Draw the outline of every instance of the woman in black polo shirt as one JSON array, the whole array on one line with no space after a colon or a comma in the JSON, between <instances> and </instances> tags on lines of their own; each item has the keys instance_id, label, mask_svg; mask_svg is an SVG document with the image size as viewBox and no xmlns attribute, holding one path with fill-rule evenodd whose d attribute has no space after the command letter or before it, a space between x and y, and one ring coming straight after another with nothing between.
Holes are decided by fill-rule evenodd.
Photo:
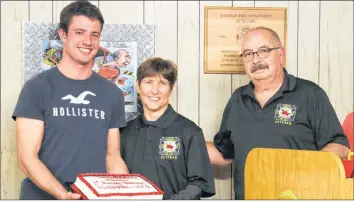
<instances>
[{"instance_id":1,"label":"woman in black polo shirt","mask_svg":"<svg viewBox=\"0 0 354 201\"><path fill-rule=\"evenodd\" d=\"M193 122L185 117L175 112L169 103L169 98L177 77L177 68L173 62L159 58L152 58L147 60L138 68L136 88L140 96L143 108L143 113L135 119L129 122L126 128L121 131L121 154L127 165L130 173L138 173L143 175L160 187L164 192L164 199L199 199L202 197L209 197L215 195L215 187L212 167L210 163L203 134L202 129Z\"/></svg>"}]
</instances>

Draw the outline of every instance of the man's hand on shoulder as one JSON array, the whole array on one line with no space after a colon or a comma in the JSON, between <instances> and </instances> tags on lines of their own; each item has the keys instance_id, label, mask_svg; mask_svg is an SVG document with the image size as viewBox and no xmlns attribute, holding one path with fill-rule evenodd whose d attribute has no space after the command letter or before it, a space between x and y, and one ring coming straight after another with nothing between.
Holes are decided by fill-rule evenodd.
<instances>
[{"instance_id":1,"label":"man's hand on shoulder","mask_svg":"<svg viewBox=\"0 0 354 201\"><path fill-rule=\"evenodd\" d=\"M221 166L226 166L232 163L232 160L230 159L224 159L223 155L222 155L212 142L206 142L206 144L209 156L210 161L212 165Z\"/></svg>"}]
</instances>

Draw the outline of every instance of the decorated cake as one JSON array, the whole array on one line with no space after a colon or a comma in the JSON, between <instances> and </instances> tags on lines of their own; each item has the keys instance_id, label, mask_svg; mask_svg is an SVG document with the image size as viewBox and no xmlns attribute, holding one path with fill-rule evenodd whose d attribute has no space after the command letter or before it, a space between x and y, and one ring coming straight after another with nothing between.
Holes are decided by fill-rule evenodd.
<instances>
[{"instance_id":1,"label":"decorated cake","mask_svg":"<svg viewBox=\"0 0 354 201\"><path fill-rule=\"evenodd\" d=\"M76 193L81 194L81 199L161 199L162 201L163 195L163 191L157 187L154 183L150 181L146 178L139 174L117 174L95 173L88 173L86 174L79 174L75 182L71 185L71 189Z\"/></svg>"}]
</instances>

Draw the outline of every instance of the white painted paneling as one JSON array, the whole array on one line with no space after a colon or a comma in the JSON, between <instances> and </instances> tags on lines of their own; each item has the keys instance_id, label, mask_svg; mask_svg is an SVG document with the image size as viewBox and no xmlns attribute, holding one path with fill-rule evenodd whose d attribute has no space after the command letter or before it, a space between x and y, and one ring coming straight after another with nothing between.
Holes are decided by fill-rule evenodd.
<instances>
[{"instance_id":1,"label":"white painted paneling","mask_svg":"<svg viewBox=\"0 0 354 201\"><path fill-rule=\"evenodd\" d=\"M144 6L144 2L142 1L100 1L99 4L99 8L103 14L104 18L106 24L143 24L144 18L144 12L143 8Z\"/></svg>"},{"instance_id":2,"label":"white painted paneling","mask_svg":"<svg viewBox=\"0 0 354 201\"><path fill-rule=\"evenodd\" d=\"M295 76L299 75L298 74L298 39L297 41L298 35L298 1L289 1L288 3L287 16L288 16L287 23L287 30L286 51L286 68L288 72L289 73Z\"/></svg>"},{"instance_id":3,"label":"white painted paneling","mask_svg":"<svg viewBox=\"0 0 354 201\"><path fill-rule=\"evenodd\" d=\"M53 2L51 1L30 1L29 4L29 15L30 13L29 20L32 22L40 22L51 23L52 21L52 6Z\"/></svg>"},{"instance_id":4,"label":"white painted paneling","mask_svg":"<svg viewBox=\"0 0 354 201\"><path fill-rule=\"evenodd\" d=\"M199 22L199 12L195 12L199 10L199 1L179 1L178 4L178 78L179 82L177 87L178 91L178 112L193 121L198 125L199 123L199 101L200 103L199 94Z\"/></svg>"},{"instance_id":5,"label":"white painted paneling","mask_svg":"<svg viewBox=\"0 0 354 201\"><path fill-rule=\"evenodd\" d=\"M353 2L347 2L341 1L333 2L321 1L320 20L320 69L319 67L320 74L319 83L322 88L326 91L329 98L334 107L337 114L341 122L343 122L345 117L348 113L353 111Z\"/></svg>"},{"instance_id":6,"label":"white painted paneling","mask_svg":"<svg viewBox=\"0 0 354 201\"><path fill-rule=\"evenodd\" d=\"M89 1L89 2L98 7L99 7L99 1ZM102 1L101 2L102 4ZM101 10L101 12L102 12L102 11Z\"/></svg>"},{"instance_id":7,"label":"white painted paneling","mask_svg":"<svg viewBox=\"0 0 354 201\"><path fill-rule=\"evenodd\" d=\"M232 1L201 1L200 4L200 85L200 109L199 111L200 125L204 132L205 137L207 141L212 141L220 126L223 112L227 102L231 95L231 76L228 74L204 74L204 6L232 6ZM216 188L216 195L210 199L232 199L231 169L231 165L224 168L214 168L214 173Z\"/></svg>"},{"instance_id":8,"label":"white painted paneling","mask_svg":"<svg viewBox=\"0 0 354 201\"><path fill-rule=\"evenodd\" d=\"M164 59L169 59L177 63L178 58L177 51L177 1L144 1L145 24L156 24L155 35L156 44L155 47L155 56L160 57ZM177 99L178 93L178 85L179 81L177 80L176 84L172 92L170 99L170 103L175 110L178 111Z\"/></svg>"},{"instance_id":9,"label":"white painted paneling","mask_svg":"<svg viewBox=\"0 0 354 201\"><path fill-rule=\"evenodd\" d=\"M318 83L319 57L319 36L320 38L319 29L319 9L320 1L299 1L299 5L298 38L298 77L313 81L313 82Z\"/></svg>"},{"instance_id":10,"label":"white painted paneling","mask_svg":"<svg viewBox=\"0 0 354 201\"><path fill-rule=\"evenodd\" d=\"M22 58L21 49L22 21L28 21L29 14L28 11L28 2L24 1L17 1L13 2L9 1L2 1L1 4L1 83L1 199L19 199L20 183L25 175L18 169L16 146L16 132L15 121L11 119L21 88L21 62Z\"/></svg>"},{"instance_id":11,"label":"white painted paneling","mask_svg":"<svg viewBox=\"0 0 354 201\"><path fill-rule=\"evenodd\" d=\"M72 2L74 1L53 1L53 23L59 23L60 21L60 14L63 8Z\"/></svg>"},{"instance_id":12,"label":"white painted paneling","mask_svg":"<svg viewBox=\"0 0 354 201\"><path fill-rule=\"evenodd\" d=\"M232 6L235 7L254 7L255 5L255 1L245 1L233 0L232 2Z\"/></svg>"},{"instance_id":13,"label":"white painted paneling","mask_svg":"<svg viewBox=\"0 0 354 201\"><path fill-rule=\"evenodd\" d=\"M229 1L201 1L200 4L200 64L200 105L200 124L204 131L206 136L206 140L211 141L219 129L221 121L222 114L227 102L231 95L231 76L228 74L204 74L204 6L231 6L233 2Z\"/></svg>"}]
</instances>

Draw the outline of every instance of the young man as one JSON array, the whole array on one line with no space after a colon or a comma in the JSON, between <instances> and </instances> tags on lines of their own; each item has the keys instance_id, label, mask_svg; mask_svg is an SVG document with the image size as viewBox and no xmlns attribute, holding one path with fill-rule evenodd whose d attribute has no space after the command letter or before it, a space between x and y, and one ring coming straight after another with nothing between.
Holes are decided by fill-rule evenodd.
<instances>
[{"instance_id":1,"label":"young man","mask_svg":"<svg viewBox=\"0 0 354 201\"><path fill-rule=\"evenodd\" d=\"M248 32L243 39L241 56L243 60L246 72L251 81L248 85L241 87L235 91L226 106L224 112L220 129L214 139L214 143L207 146L212 164L225 165L233 161L235 189L235 199L244 199L244 173L245 161L250 150L257 147L308 150L318 150L332 152L343 158L347 157L349 144L334 110L324 90L314 83L288 74L285 68L285 51L276 32L266 27L257 27Z\"/></svg>"},{"instance_id":2,"label":"young man","mask_svg":"<svg viewBox=\"0 0 354 201\"><path fill-rule=\"evenodd\" d=\"M60 27L58 34L63 43L63 58L58 65L34 77L25 83L20 95L13 115L17 128L17 147L19 167L28 177L22 181L20 199L79 199L80 195L68 192L64 186L64 182L74 182L78 173L85 173L89 172L128 173L128 170L120 155L119 128L126 126L123 94L121 90L113 84L92 71L93 59L99 49L99 41L104 22L102 15L97 7L88 2L79 1L71 3L63 9L60 15Z\"/></svg>"},{"instance_id":3,"label":"young man","mask_svg":"<svg viewBox=\"0 0 354 201\"><path fill-rule=\"evenodd\" d=\"M164 199L200 199L200 197L209 197L215 194L215 187L212 168L209 159L202 130L195 123L175 112L168 102L169 98L177 77L177 68L172 62L158 58L152 58L147 60L138 68L136 85L137 91L140 95L144 113L128 123L127 127L122 130L121 137L121 153L131 173L138 173L143 175L152 181L164 191Z\"/></svg>"}]
</instances>

